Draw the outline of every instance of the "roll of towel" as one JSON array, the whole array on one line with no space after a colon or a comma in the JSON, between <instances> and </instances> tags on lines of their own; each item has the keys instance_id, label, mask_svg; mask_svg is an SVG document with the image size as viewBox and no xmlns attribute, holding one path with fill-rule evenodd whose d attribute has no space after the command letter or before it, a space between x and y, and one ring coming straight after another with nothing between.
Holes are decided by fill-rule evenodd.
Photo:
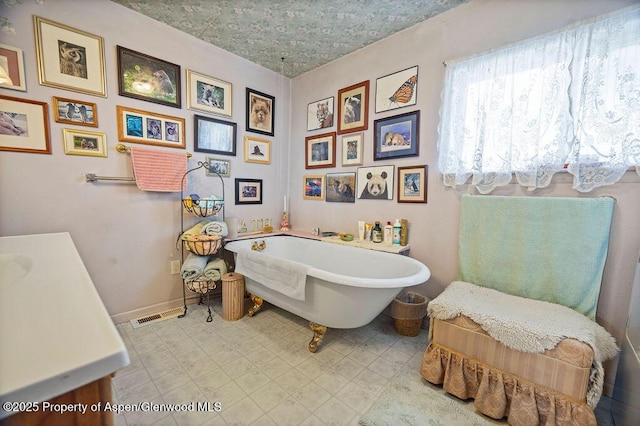
<instances>
[{"instance_id":1,"label":"roll of towel","mask_svg":"<svg viewBox=\"0 0 640 426\"><path fill-rule=\"evenodd\" d=\"M192 253L189 253L185 259L182 266L181 270L181 274L182 278L186 281L193 281L198 279L203 273L209 259L209 256L199 256Z\"/></svg>"},{"instance_id":2,"label":"roll of towel","mask_svg":"<svg viewBox=\"0 0 640 426\"><path fill-rule=\"evenodd\" d=\"M227 273L227 268L226 263L223 259L219 258L215 258L207 263L204 269L202 276L208 280L217 281L221 279L224 274Z\"/></svg>"},{"instance_id":3,"label":"roll of towel","mask_svg":"<svg viewBox=\"0 0 640 426\"><path fill-rule=\"evenodd\" d=\"M182 239L188 239L189 236L197 235L201 234L204 227L208 222L209 221L202 221L183 232L182 237Z\"/></svg>"},{"instance_id":4,"label":"roll of towel","mask_svg":"<svg viewBox=\"0 0 640 426\"><path fill-rule=\"evenodd\" d=\"M200 231L201 234L212 235L219 235L222 237L226 237L228 234L228 228L225 222L219 221L205 221L204 225Z\"/></svg>"}]
</instances>

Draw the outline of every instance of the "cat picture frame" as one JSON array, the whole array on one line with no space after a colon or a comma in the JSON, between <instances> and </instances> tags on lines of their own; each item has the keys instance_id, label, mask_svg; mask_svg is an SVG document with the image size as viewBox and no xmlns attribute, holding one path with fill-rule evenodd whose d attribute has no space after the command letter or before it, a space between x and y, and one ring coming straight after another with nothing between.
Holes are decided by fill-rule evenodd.
<instances>
[{"instance_id":1,"label":"cat picture frame","mask_svg":"<svg viewBox=\"0 0 640 426\"><path fill-rule=\"evenodd\" d=\"M307 119L307 131L311 131L321 129L332 127L334 124L334 97L332 96L318 101L312 102L308 104Z\"/></svg>"}]
</instances>

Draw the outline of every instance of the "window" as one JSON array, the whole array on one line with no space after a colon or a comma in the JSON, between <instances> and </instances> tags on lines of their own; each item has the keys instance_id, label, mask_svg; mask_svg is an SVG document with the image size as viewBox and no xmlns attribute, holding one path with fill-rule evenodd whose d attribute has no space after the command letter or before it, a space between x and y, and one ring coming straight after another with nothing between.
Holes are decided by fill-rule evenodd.
<instances>
[{"instance_id":1,"label":"window","mask_svg":"<svg viewBox=\"0 0 640 426\"><path fill-rule=\"evenodd\" d=\"M555 173L567 169L574 177L574 189L585 192L597 187L617 182L630 166L640 166L640 7L636 7L487 53L447 64L439 131L439 167L446 185L453 186L466 183L469 178L482 194L491 192L495 187L508 184L514 173L518 183L531 189L547 187Z\"/></svg>"}]
</instances>

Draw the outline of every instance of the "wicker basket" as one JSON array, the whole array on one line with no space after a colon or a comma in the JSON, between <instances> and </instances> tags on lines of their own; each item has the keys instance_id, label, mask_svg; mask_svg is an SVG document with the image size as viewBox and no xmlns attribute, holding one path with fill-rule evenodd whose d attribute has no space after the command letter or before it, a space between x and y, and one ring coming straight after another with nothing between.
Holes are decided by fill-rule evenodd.
<instances>
[{"instance_id":1,"label":"wicker basket","mask_svg":"<svg viewBox=\"0 0 640 426\"><path fill-rule=\"evenodd\" d=\"M392 303L391 315L394 319L395 328L398 333L405 336L417 336L420 332L423 319L426 314L427 307L429 299L417 293L408 291L403 291L396 297Z\"/></svg>"},{"instance_id":2,"label":"wicker basket","mask_svg":"<svg viewBox=\"0 0 640 426\"><path fill-rule=\"evenodd\" d=\"M191 235L183 236L183 240L186 248L193 253L202 256L212 255L218 252L218 251L222 245L222 238L218 235L202 235Z\"/></svg>"},{"instance_id":3,"label":"wicker basket","mask_svg":"<svg viewBox=\"0 0 640 426\"><path fill-rule=\"evenodd\" d=\"M214 290L217 286L216 282L211 280L205 280L203 281L197 280L195 281L189 281L185 282L186 287L191 291L197 293L204 295Z\"/></svg>"}]
</instances>

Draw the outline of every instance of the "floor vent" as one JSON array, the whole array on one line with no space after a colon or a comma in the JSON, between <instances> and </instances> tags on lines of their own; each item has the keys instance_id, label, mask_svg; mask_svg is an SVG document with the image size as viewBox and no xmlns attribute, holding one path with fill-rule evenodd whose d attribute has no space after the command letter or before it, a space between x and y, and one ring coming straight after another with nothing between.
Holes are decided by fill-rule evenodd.
<instances>
[{"instance_id":1,"label":"floor vent","mask_svg":"<svg viewBox=\"0 0 640 426\"><path fill-rule=\"evenodd\" d=\"M184 310L183 306L158 313L150 315L140 318L132 320L130 322L133 328L137 328L159 322L168 319L176 317L182 314Z\"/></svg>"}]
</instances>

